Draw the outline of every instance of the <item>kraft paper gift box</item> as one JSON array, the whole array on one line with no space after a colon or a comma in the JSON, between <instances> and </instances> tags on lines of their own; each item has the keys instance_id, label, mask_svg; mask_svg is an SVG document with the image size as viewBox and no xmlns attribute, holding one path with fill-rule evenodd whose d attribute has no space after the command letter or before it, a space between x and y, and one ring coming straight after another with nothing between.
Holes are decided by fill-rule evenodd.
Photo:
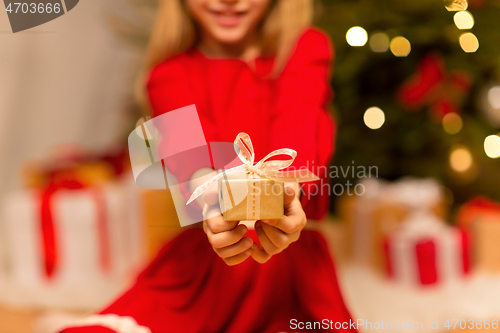
<instances>
[{"instance_id":1,"label":"kraft paper gift box","mask_svg":"<svg viewBox=\"0 0 500 333\"><path fill-rule=\"evenodd\" d=\"M140 216L145 232L145 243L147 255L150 260L154 259L163 246L170 240L183 231L183 229L180 225L176 208L173 202L172 195L170 190L151 190L138 188L140 207Z\"/></svg>"},{"instance_id":2,"label":"kraft paper gift box","mask_svg":"<svg viewBox=\"0 0 500 333\"><path fill-rule=\"evenodd\" d=\"M237 173L235 174L226 175L219 180L219 202L222 215L226 221L256 220L269 219L281 219L284 214L284 183L255 175L251 173Z\"/></svg>"},{"instance_id":3,"label":"kraft paper gift box","mask_svg":"<svg viewBox=\"0 0 500 333\"><path fill-rule=\"evenodd\" d=\"M429 211L434 215L444 219L447 214L447 207L443 193L438 183L431 179L406 178L393 182L370 178L361 182L365 189L365 194L358 196L346 196L342 197L337 208L342 220L347 223L347 233L350 240L350 247L349 254L356 262L373 267L380 271L384 266L383 247L385 236L391 232L398 229L401 223L410 215L417 210Z\"/></svg>"},{"instance_id":4,"label":"kraft paper gift box","mask_svg":"<svg viewBox=\"0 0 500 333\"><path fill-rule=\"evenodd\" d=\"M400 229L388 235L385 241L385 264L387 276L396 282L411 285L426 285L441 284L460 280L470 272L470 237L462 229L450 226L429 212L419 211L411 215L401 224Z\"/></svg>"},{"instance_id":5,"label":"kraft paper gift box","mask_svg":"<svg viewBox=\"0 0 500 333\"><path fill-rule=\"evenodd\" d=\"M457 217L457 224L461 226L471 233L473 240L473 261L475 268L481 271L491 273L500 273L500 204L484 197L478 197L471 200L462 206Z\"/></svg>"},{"instance_id":6,"label":"kraft paper gift box","mask_svg":"<svg viewBox=\"0 0 500 333\"><path fill-rule=\"evenodd\" d=\"M5 292L0 293L0 301L19 306L36 306L81 309L94 308L110 301L119 294L142 264L144 251L142 229L139 219L137 193L130 193L136 186L125 182L103 184L100 188L60 189L52 194L49 207L53 227L52 232L44 230L41 205L44 193L36 190L25 190L9 194L2 204L1 224L5 232L7 269L4 275ZM53 247L49 252L44 251L52 238Z\"/></svg>"},{"instance_id":7,"label":"kraft paper gift box","mask_svg":"<svg viewBox=\"0 0 500 333\"><path fill-rule=\"evenodd\" d=\"M196 188L185 205L188 205L199 197L217 183L219 194L219 204L225 221L252 221L266 219L281 219L284 214L284 182L291 182L301 183L320 180L317 176L305 168L281 171L292 165L297 155L293 149L285 148L275 150L268 154L261 160L255 163L255 155L251 140L248 134L241 132L237 136L234 142L234 150L242 164L235 166L232 162L227 165L223 164L221 167L222 171ZM275 156L287 156L289 159L274 159Z\"/></svg>"}]
</instances>

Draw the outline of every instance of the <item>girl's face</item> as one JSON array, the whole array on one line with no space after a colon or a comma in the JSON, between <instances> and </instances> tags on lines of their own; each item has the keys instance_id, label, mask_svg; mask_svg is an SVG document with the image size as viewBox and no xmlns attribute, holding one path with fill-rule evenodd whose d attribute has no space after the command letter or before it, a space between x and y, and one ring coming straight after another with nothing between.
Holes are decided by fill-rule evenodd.
<instances>
[{"instance_id":1,"label":"girl's face","mask_svg":"<svg viewBox=\"0 0 500 333\"><path fill-rule=\"evenodd\" d=\"M186 0L187 7L196 21L204 31L203 35L210 38L219 43L227 45L232 45L240 43L247 39L255 32L257 27L267 10L271 0Z\"/></svg>"}]
</instances>

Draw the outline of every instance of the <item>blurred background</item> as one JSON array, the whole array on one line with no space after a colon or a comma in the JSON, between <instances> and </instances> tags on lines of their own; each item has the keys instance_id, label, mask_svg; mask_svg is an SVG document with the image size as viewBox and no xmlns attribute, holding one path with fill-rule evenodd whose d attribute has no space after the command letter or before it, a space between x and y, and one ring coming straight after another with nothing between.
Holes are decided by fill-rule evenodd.
<instances>
[{"instance_id":1,"label":"blurred background","mask_svg":"<svg viewBox=\"0 0 500 333\"><path fill-rule=\"evenodd\" d=\"M439 0L400 1L342 0L316 0L316 24L332 36L336 52L332 82L335 98L331 111L338 123L332 188L342 189L356 183L363 196L337 192L332 197L332 213L320 227L330 243L345 300L354 317L374 322L423 322L423 328L412 325L399 331L429 331L428 322L438 320L442 331L447 319L470 319L490 328L500 315L500 182L500 0L445 1ZM100 309L126 289L164 243L179 232L176 213L169 192L138 189L132 178L127 152L127 136L136 126L137 120L148 113L134 101L134 81L139 72L156 6L156 0L86 0L59 19L23 32L12 34L6 12L0 11L0 152L0 289L0 333L30 332L49 333L68 321ZM455 330L470 328L462 323Z\"/></svg>"}]
</instances>

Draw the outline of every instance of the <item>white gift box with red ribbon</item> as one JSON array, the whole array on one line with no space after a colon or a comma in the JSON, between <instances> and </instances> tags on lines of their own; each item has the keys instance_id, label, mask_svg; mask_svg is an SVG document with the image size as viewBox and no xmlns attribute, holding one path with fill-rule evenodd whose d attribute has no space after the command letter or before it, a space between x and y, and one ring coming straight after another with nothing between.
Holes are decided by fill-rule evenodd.
<instances>
[{"instance_id":1,"label":"white gift box with red ribbon","mask_svg":"<svg viewBox=\"0 0 500 333\"><path fill-rule=\"evenodd\" d=\"M434 205L442 200L443 194L440 185L434 180L430 178L419 179L410 177L406 177L394 182L386 181L374 178L368 178L359 183L365 188L365 194L357 197L353 210L353 228L352 232L353 240L353 257L356 262L366 264L370 262L373 249L378 246L374 243L373 234L373 214L377 207L383 204L393 203L402 207L412 212L420 210L431 210Z\"/></svg>"},{"instance_id":2,"label":"white gift box with red ribbon","mask_svg":"<svg viewBox=\"0 0 500 333\"><path fill-rule=\"evenodd\" d=\"M467 275L470 269L470 238L462 229L450 226L430 213L422 210L414 213L404 222L398 230L391 233L386 237L385 248L387 275L394 280L404 284L413 285L431 285L457 281Z\"/></svg>"},{"instance_id":3,"label":"white gift box with red ribbon","mask_svg":"<svg viewBox=\"0 0 500 333\"><path fill-rule=\"evenodd\" d=\"M131 192L133 184L108 184L98 188L60 189L51 194L49 201L43 192L28 190L10 194L3 203L2 220L5 244L6 268L0 280L0 299L11 304L25 306L43 306L73 308L92 308L103 305L117 295L133 277L143 259L142 228L138 214L138 193Z\"/></svg>"}]
</instances>

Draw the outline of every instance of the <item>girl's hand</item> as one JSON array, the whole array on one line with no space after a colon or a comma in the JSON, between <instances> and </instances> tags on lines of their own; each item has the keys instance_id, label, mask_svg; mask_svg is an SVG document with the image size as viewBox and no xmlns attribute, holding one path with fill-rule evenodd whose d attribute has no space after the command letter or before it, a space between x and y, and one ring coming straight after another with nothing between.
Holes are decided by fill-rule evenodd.
<instances>
[{"instance_id":1,"label":"girl's hand","mask_svg":"<svg viewBox=\"0 0 500 333\"><path fill-rule=\"evenodd\" d=\"M252 251L253 241L250 237L244 237L248 230L246 226L237 222L231 222L225 221L220 213L220 209L218 203L218 196L217 192L210 192L205 194L204 199L205 202L203 228L207 235L208 239L214 250L224 261L227 265L231 266L239 264L243 262L250 257Z\"/></svg>"},{"instance_id":2,"label":"girl's hand","mask_svg":"<svg viewBox=\"0 0 500 333\"><path fill-rule=\"evenodd\" d=\"M261 246L261 250L253 243L251 254L254 260L260 263L265 263L274 255L279 253L286 249L291 243L298 240L301 232L307 223L307 219L294 189L290 187L285 187L284 210L284 217L280 220L270 220L256 221L255 227Z\"/></svg>"}]
</instances>

